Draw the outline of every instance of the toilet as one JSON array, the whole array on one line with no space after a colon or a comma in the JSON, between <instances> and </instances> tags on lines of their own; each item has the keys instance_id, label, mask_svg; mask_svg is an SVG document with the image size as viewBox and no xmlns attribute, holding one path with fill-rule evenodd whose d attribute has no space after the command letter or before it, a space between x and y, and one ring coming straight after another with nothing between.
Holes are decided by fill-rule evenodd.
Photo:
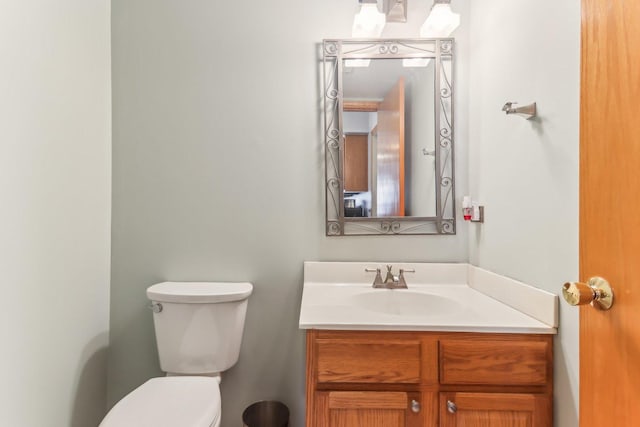
<instances>
[{"instance_id":1,"label":"toilet","mask_svg":"<svg viewBox=\"0 0 640 427\"><path fill-rule=\"evenodd\" d=\"M150 379L119 401L108 413L99 427L219 427L221 420L221 399L219 387L222 372L233 366L238 360L248 300L254 286L248 283L194 282L162 282L147 288L147 296L152 302L153 315L160 366L167 376Z\"/></svg>"}]
</instances>

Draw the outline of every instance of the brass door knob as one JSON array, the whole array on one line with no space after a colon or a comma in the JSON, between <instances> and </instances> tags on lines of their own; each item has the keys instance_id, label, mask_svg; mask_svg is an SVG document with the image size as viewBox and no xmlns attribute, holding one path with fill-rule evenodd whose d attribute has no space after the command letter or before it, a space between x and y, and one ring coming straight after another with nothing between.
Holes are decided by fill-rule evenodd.
<instances>
[{"instance_id":1,"label":"brass door knob","mask_svg":"<svg viewBox=\"0 0 640 427\"><path fill-rule=\"evenodd\" d=\"M575 306L579 305L590 304L594 307L603 310L609 310L613 304L613 291L608 281L600 277L591 277L587 284L576 282L568 282L563 285L562 292L563 296L567 303Z\"/></svg>"}]
</instances>

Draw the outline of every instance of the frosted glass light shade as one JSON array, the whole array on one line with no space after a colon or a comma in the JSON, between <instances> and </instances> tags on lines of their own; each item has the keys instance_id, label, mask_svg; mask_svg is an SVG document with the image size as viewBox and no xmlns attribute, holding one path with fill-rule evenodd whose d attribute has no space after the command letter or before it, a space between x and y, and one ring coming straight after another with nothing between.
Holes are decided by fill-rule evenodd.
<instances>
[{"instance_id":1,"label":"frosted glass light shade","mask_svg":"<svg viewBox=\"0 0 640 427\"><path fill-rule=\"evenodd\" d=\"M381 35L386 21L385 14L379 12L376 4L368 3L361 4L360 12L355 15L352 30L352 37L357 38L376 38Z\"/></svg>"},{"instance_id":2,"label":"frosted glass light shade","mask_svg":"<svg viewBox=\"0 0 640 427\"><path fill-rule=\"evenodd\" d=\"M438 3L433 6L429 15L420 29L420 36L424 38L432 38L447 37L460 25L460 15L453 12L449 4L442 4Z\"/></svg>"},{"instance_id":3,"label":"frosted glass light shade","mask_svg":"<svg viewBox=\"0 0 640 427\"><path fill-rule=\"evenodd\" d=\"M371 61L370 59L348 59L344 61L345 67L367 67L370 65Z\"/></svg>"},{"instance_id":4,"label":"frosted glass light shade","mask_svg":"<svg viewBox=\"0 0 640 427\"><path fill-rule=\"evenodd\" d=\"M427 67L429 64L431 60L430 58L405 58L402 63L404 68L405 67L409 68L412 67Z\"/></svg>"}]
</instances>

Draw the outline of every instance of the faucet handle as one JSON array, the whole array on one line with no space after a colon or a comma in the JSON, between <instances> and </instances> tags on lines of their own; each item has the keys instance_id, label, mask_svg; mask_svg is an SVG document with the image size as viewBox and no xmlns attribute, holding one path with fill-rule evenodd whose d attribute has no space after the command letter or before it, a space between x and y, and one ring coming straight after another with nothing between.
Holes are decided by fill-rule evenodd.
<instances>
[{"instance_id":1,"label":"faucet handle","mask_svg":"<svg viewBox=\"0 0 640 427\"><path fill-rule=\"evenodd\" d=\"M403 268L399 269L399 275L398 279L399 287L404 288L408 288L406 281L404 277L404 273L415 273L415 269L401 269Z\"/></svg>"},{"instance_id":2,"label":"faucet handle","mask_svg":"<svg viewBox=\"0 0 640 427\"><path fill-rule=\"evenodd\" d=\"M365 268L365 272L375 272L376 276L373 282L372 287L377 288L384 287L384 283L381 276L381 272L380 268L373 269L369 268Z\"/></svg>"}]
</instances>

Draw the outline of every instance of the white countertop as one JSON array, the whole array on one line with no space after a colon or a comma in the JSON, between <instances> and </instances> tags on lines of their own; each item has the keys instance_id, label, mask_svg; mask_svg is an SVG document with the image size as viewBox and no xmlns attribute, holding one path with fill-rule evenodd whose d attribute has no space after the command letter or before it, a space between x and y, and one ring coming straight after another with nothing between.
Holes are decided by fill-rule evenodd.
<instances>
[{"instance_id":1,"label":"white countertop","mask_svg":"<svg viewBox=\"0 0 640 427\"><path fill-rule=\"evenodd\" d=\"M557 296L466 264L440 264L416 263L394 264L394 274L399 267L416 270L416 274L405 274L409 289L375 289L370 285L376 274L364 273L365 268L380 267L380 263L315 263L305 263L305 276L299 325L303 329L352 330L405 330L465 332L555 334L557 330ZM507 294L506 304L481 292L475 288L487 289L495 295ZM428 283L428 278L437 279L439 283Z\"/></svg>"}]
</instances>

